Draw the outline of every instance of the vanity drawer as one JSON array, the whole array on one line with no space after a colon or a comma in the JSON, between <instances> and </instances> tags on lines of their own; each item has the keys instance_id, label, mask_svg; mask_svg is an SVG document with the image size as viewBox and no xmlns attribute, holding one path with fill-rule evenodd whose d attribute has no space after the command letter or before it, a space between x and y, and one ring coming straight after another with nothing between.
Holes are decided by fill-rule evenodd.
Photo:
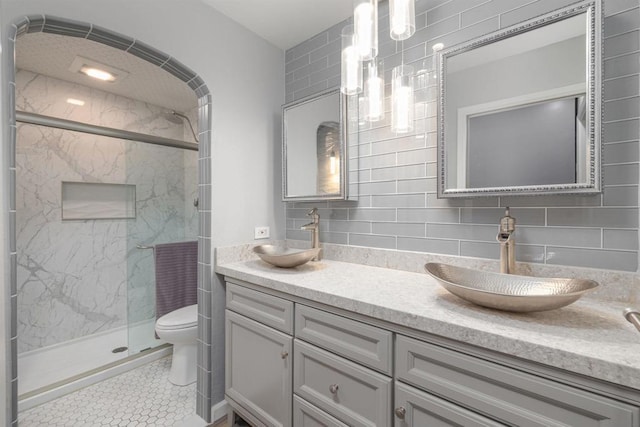
<instances>
[{"instance_id":1,"label":"vanity drawer","mask_svg":"<svg viewBox=\"0 0 640 427\"><path fill-rule=\"evenodd\" d=\"M294 392L301 397L348 425L354 427L386 427L391 425L391 414L392 379L321 349L296 339L294 343Z\"/></svg>"},{"instance_id":2,"label":"vanity drawer","mask_svg":"<svg viewBox=\"0 0 640 427\"><path fill-rule=\"evenodd\" d=\"M329 313L306 306L297 304L295 311L295 336L306 341L389 375L392 371L392 333L388 331L340 316Z\"/></svg>"},{"instance_id":3,"label":"vanity drawer","mask_svg":"<svg viewBox=\"0 0 640 427\"><path fill-rule=\"evenodd\" d=\"M227 282L226 297L226 307L231 310L276 329L289 334L293 334L293 302L235 284L231 282Z\"/></svg>"},{"instance_id":4,"label":"vanity drawer","mask_svg":"<svg viewBox=\"0 0 640 427\"><path fill-rule=\"evenodd\" d=\"M626 426L639 426L639 408L561 384L494 363L397 334L396 341L396 374L397 378L450 401L503 423L520 426L579 426L583 427Z\"/></svg>"},{"instance_id":5,"label":"vanity drawer","mask_svg":"<svg viewBox=\"0 0 640 427\"><path fill-rule=\"evenodd\" d=\"M395 407L396 427L454 426L477 427L500 427L505 425L493 421L483 416L467 410L457 405L397 381L395 388Z\"/></svg>"},{"instance_id":6,"label":"vanity drawer","mask_svg":"<svg viewBox=\"0 0 640 427\"><path fill-rule=\"evenodd\" d=\"M347 427L347 425L339 421L326 413L298 396L294 395L293 398L293 425L296 427Z\"/></svg>"}]
</instances>

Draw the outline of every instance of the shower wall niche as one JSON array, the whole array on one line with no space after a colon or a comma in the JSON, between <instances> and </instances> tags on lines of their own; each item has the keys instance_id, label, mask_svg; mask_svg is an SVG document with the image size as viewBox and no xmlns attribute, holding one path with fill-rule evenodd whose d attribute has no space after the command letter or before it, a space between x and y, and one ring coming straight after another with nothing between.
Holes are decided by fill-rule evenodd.
<instances>
[{"instance_id":1,"label":"shower wall niche","mask_svg":"<svg viewBox=\"0 0 640 427\"><path fill-rule=\"evenodd\" d=\"M155 300L153 250L137 249L138 245L150 246L159 243L197 239L198 214L194 202L197 192L197 152L19 122L17 127L16 230L18 261L18 353L27 353L119 329L129 333L139 324L153 324ZM16 95L17 110L170 138L191 140L183 127L168 120L164 108L18 69ZM115 218L62 220L62 182L83 183L124 184L135 188L135 218ZM152 326L143 330L139 341L128 341L134 353L148 347L154 342ZM80 106L67 103L67 98L82 99L86 104Z\"/></svg>"}]
</instances>

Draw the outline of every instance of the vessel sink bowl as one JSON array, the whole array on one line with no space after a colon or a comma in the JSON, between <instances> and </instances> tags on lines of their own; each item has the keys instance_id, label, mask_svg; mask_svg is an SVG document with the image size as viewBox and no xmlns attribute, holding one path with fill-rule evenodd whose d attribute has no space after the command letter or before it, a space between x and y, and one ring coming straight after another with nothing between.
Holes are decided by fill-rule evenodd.
<instances>
[{"instance_id":1,"label":"vessel sink bowl","mask_svg":"<svg viewBox=\"0 0 640 427\"><path fill-rule=\"evenodd\" d=\"M320 248L312 249L297 249L285 248L273 245L260 245L253 248L253 251L264 261L274 266L284 268L292 268L306 263L316 257L319 253L321 249Z\"/></svg>"},{"instance_id":2,"label":"vessel sink bowl","mask_svg":"<svg viewBox=\"0 0 640 427\"><path fill-rule=\"evenodd\" d=\"M514 312L530 312L552 310L568 305L576 301L584 294L596 288L598 283L591 280L555 278L543 278L488 272L460 267L439 263L426 263L425 270L436 279L440 285L456 296L478 305L495 309Z\"/></svg>"}]
</instances>

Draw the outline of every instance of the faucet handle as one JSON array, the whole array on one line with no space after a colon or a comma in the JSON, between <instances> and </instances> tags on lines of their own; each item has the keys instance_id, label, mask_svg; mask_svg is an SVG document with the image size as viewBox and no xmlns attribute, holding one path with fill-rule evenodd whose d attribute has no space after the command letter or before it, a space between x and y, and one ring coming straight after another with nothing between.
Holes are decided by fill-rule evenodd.
<instances>
[{"instance_id":1,"label":"faucet handle","mask_svg":"<svg viewBox=\"0 0 640 427\"><path fill-rule=\"evenodd\" d=\"M318 209L315 207L311 209L307 214L307 216L311 216L319 214L318 213Z\"/></svg>"},{"instance_id":2,"label":"faucet handle","mask_svg":"<svg viewBox=\"0 0 640 427\"><path fill-rule=\"evenodd\" d=\"M515 231L516 221L515 217L510 216L510 208L506 206L505 214L500 220L499 227L500 233L510 233Z\"/></svg>"}]
</instances>

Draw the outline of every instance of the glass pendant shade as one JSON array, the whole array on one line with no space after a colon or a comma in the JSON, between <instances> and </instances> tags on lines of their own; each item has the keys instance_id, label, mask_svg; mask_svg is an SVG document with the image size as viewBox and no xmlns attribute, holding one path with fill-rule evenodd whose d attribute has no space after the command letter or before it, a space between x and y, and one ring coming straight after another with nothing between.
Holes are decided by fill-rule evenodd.
<instances>
[{"instance_id":1,"label":"glass pendant shade","mask_svg":"<svg viewBox=\"0 0 640 427\"><path fill-rule=\"evenodd\" d=\"M384 64L382 59L373 59L366 66L366 78L364 84L364 95L365 119L370 122L383 120L385 116L385 93L384 70Z\"/></svg>"},{"instance_id":2,"label":"glass pendant shade","mask_svg":"<svg viewBox=\"0 0 640 427\"><path fill-rule=\"evenodd\" d=\"M413 131L414 127L414 72L413 67L406 65L401 65L394 68L392 72L392 107L391 130L396 133L407 133Z\"/></svg>"},{"instance_id":3,"label":"glass pendant shade","mask_svg":"<svg viewBox=\"0 0 640 427\"><path fill-rule=\"evenodd\" d=\"M342 31L341 71L341 92L346 95L354 95L359 94L362 90L362 64L359 57L358 48L355 42L356 38L352 25L347 25Z\"/></svg>"},{"instance_id":4,"label":"glass pendant shade","mask_svg":"<svg viewBox=\"0 0 640 427\"><path fill-rule=\"evenodd\" d=\"M378 7L377 0L354 0L354 31L358 47L359 56L361 61L370 60L376 57L378 52Z\"/></svg>"},{"instance_id":5,"label":"glass pendant shade","mask_svg":"<svg viewBox=\"0 0 640 427\"><path fill-rule=\"evenodd\" d=\"M412 36L415 32L415 0L389 0L390 32L390 37L394 40L398 41L405 40Z\"/></svg>"}]
</instances>

